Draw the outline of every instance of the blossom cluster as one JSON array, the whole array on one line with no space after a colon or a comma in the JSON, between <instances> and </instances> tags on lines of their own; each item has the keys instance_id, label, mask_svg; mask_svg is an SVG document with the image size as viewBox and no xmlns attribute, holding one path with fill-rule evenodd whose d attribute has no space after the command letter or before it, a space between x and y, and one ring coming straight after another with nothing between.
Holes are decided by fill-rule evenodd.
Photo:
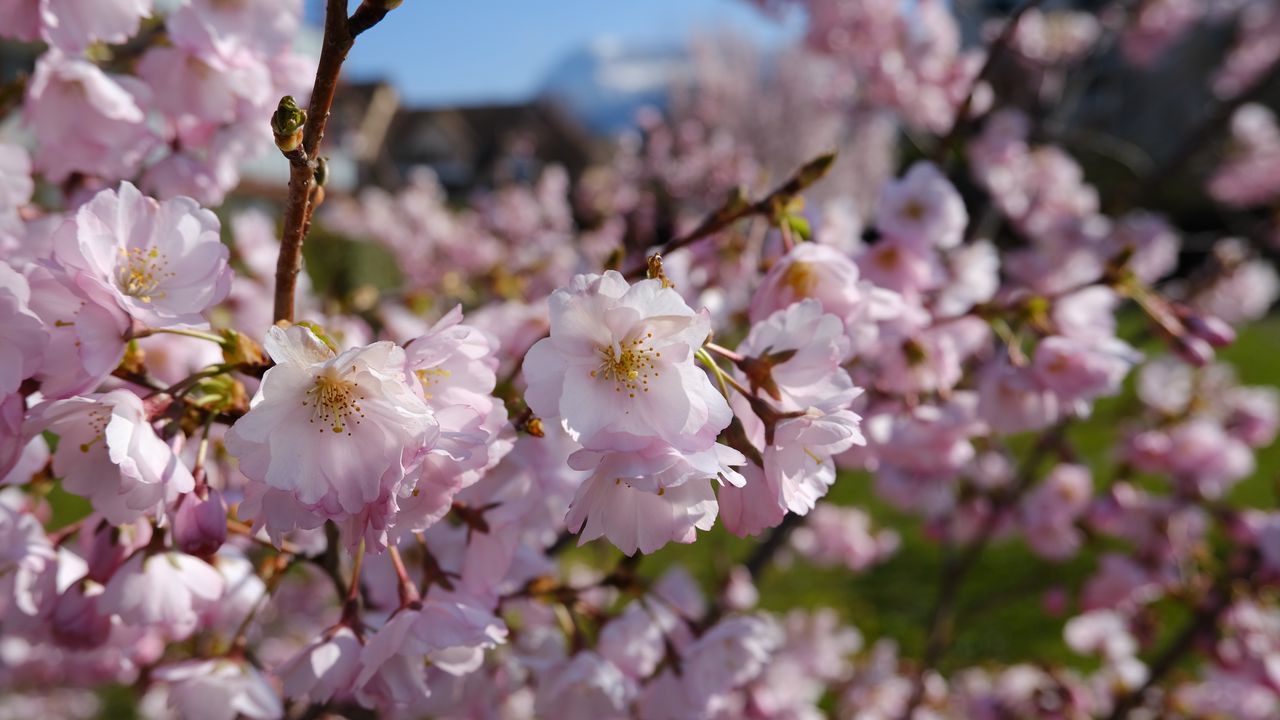
<instances>
[{"instance_id":1,"label":"blossom cluster","mask_svg":"<svg viewBox=\"0 0 1280 720\"><path fill-rule=\"evenodd\" d=\"M1280 430L1280 391L1227 361L1238 336L1273 323L1280 142L1274 111L1245 99L1280 63L1271 4L1157 1L1100 15L1031 8L982 31L988 48L968 42L948 2L757 0L769 12L802 11L807 30L766 84L743 79L743 47L704 41L666 113L646 109L610 158L576 178L552 166L535 181L451 199L425 168L400 187L327 198L305 146L278 147L307 190L303 218L360 253L395 259L401 284L377 286L319 252L281 314L274 292L293 249L261 207L222 203L258 149L272 149L271 109L316 75L295 44L303 8L297 1L0 0L1 34L40 48L18 112L24 135L0 140L0 716L95 717L122 695L141 718L323 717L809 718L1200 717L1272 718L1280 714L1280 512L1244 501ZM990 63L1035 87L1036 103L1062 97L1091 58L1116 41L1115 61L1151 68L1210 18L1239 29L1215 79L1227 149L1191 189L1231 222L1193 233L1149 194L1113 198L1040 109L996 97ZM993 545L1034 567L1037 610L1065 661L941 662L968 621L961 588ZM859 591L942 547L936 603L912 634L876 626ZM797 601L796 586L840 578L821 608ZM933 560L907 568L913 598L920 592ZM840 155L796 149L829 137ZM394 12L393 4L362 3L355 12Z\"/></svg>"}]
</instances>

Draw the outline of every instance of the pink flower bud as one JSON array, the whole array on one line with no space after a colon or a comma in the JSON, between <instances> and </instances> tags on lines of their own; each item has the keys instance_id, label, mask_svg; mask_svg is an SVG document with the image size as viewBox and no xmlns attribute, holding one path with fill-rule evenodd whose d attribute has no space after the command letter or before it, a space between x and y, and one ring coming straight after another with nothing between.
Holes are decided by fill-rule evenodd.
<instances>
[{"instance_id":1,"label":"pink flower bud","mask_svg":"<svg viewBox=\"0 0 1280 720\"><path fill-rule=\"evenodd\" d=\"M1195 335L1183 335L1173 339L1172 346L1173 352L1186 362L1197 367L1204 367L1213 361L1214 353L1211 345L1203 339Z\"/></svg>"},{"instance_id":2,"label":"pink flower bud","mask_svg":"<svg viewBox=\"0 0 1280 720\"><path fill-rule=\"evenodd\" d=\"M188 554L205 557L209 556L216 552L227 539L227 507L220 494L216 489L209 489L207 497L203 500L195 493L188 494L181 499L173 516L173 538L178 548Z\"/></svg>"},{"instance_id":3,"label":"pink flower bud","mask_svg":"<svg viewBox=\"0 0 1280 720\"><path fill-rule=\"evenodd\" d=\"M1216 349L1231 345L1236 340L1236 332L1229 324L1214 315L1204 315L1192 314L1183 319L1185 327L1195 336L1207 342Z\"/></svg>"},{"instance_id":4,"label":"pink flower bud","mask_svg":"<svg viewBox=\"0 0 1280 720\"><path fill-rule=\"evenodd\" d=\"M50 624L53 638L58 645L65 648L85 650L100 646L107 640L111 629L110 615L98 612L98 597L101 593L101 587L96 587L92 593L86 591L82 584L75 584L55 600Z\"/></svg>"}]
</instances>

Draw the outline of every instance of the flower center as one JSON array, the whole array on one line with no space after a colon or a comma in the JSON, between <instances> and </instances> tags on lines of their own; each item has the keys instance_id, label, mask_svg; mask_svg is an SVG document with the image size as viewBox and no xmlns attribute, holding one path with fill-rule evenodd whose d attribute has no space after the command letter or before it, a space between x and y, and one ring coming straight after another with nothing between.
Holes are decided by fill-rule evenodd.
<instances>
[{"instance_id":1,"label":"flower center","mask_svg":"<svg viewBox=\"0 0 1280 720\"><path fill-rule=\"evenodd\" d=\"M793 262L784 272L781 280L783 285L790 288L797 297L808 297L817 284L818 280L816 272L810 263L804 262Z\"/></svg>"},{"instance_id":2,"label":"flower center","mask_svg":"<svg viewBox=\"0 0 1280 720\"><path fill-rule=\"evenodd\" d=\"M105 428L110 421L112 414L109 409L102 407L98 407L90 411L87 423L90 429L94 432L94 436L86 442L79 445L79 450L83 453L88 453L91 448L100 440L104 439Z\"/></svg>"},{"instance_id":3,"label":"flower center","mask_svg":"<svg viewBox=\"0 0 1280 720\"><path fill-rule=\"evenodd\" d=\"M162 282L174 276L172 272L167 271L167 257L154 248L120 248L121 261L118 265L116 279L119 289L125 294L149 303L154 298L163 298L163 292L157 294L156 290Z\"/></svg>"},{"instance_id":4,"label":"flower center","mask_svg":"<svg viewBox=\"0 0 1280 720\"><path fill-rule=\"evenodd\" d=\"M643 336L614 346L601 346L597 347L602 363L589 374L594 378L602 378L615 384L615 392L621 393L625 390L630 398L634 398L637 391L649 392L649 377L657 378L660 374L657 368L657 363L662 354L647 345L653 337L651 331Z\"/></svg>"},{"instance_id":5,"label":"flower center","mask_svg":"<svg viewBox=\"0 0 1280 720\"><path fill-rule=\"evenodd\" d=\"M323 373L317 376L313 385L306 393L307 399L302 402L303 406L312 408L310 423L318 423L329 427L335 433L347 432L349 436L348 421L358 426L365 415L359 403L365 398L358 385L343 378L332 368L326 368ZM320 427L320 432L324 432L324 427Z\"/></svg>"},{"instance_id":6,"label":"flower center","mask_svg":"<svg viewBox=\"0 0 1280 720\"><path fill-rule=\"evenodd\" d=\"M911 221L918 222L924 218L927 212L926 207L919 200L912 198L907 201L903 206L901 212L902 216Z\"/></svg>"},{"instance_id":7,"label":"flower center","mask_svg":"<svg viewBox=\"0 0 1280 720\"><path fill-rule=\"evenodd\" d=\"M414 372L423 390L425 399L430 399L434 396L430 390L433 385L437 384L450 377L451 373L448 369L441 368L416 369Z\"/></svg>"}]
</instances>

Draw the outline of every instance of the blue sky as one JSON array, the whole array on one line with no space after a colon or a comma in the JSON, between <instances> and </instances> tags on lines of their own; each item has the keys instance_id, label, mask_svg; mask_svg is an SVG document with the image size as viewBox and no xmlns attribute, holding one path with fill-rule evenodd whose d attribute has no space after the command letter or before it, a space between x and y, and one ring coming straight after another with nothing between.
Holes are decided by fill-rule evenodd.
<instances>
[{"instance_id":1,"label":"blue sky","mask_svg":"<svg viewBox=\"0 0 1280 720\"><path fill-rule=\"evenodd\" d=\"M548 71L564 56L592 42L610 38L647 45L678 43L694 32L729 29L770 42L785 36L786 31L742 0L407 0L384 21L359 39L345 64L350 77L366 79L382 76L391 80L407 100L421 104L526 99L539 88ZM314 18L320 0L307 0Z\"/></svg>"}]
</instances>

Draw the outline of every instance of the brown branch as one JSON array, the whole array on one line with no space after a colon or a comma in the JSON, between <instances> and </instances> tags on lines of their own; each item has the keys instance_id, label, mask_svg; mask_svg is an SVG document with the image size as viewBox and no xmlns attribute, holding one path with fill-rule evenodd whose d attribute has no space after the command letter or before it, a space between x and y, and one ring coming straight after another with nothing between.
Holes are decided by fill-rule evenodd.
<instances>
[{"instance_id":1,"label":"brown branch","mask_svg":"<svg viewBox=\"0 0 1280 720\"><path fill-rule=\"evenodd\" d=\"M801 525L805 518L789 511L781 522L770 530L753 549L743 564L753 582L757 583L778 552L782 550L792 531ZM722 584L722 589L698 625L699 630L705 630L715 625L728 611L723 586L727 586L728 582L727 578Z\"/></svg>"},{"instance_id":2,"label":"brown branch","mask_svg":"<svg viewBox=\"0 0 1280 720\"><path fill-rule=\"evenodd\" d=\"M1150 202L1167 183L1179 177L1190 163L1229 122L1237 109L1260 98L1280 75L1280 62L1276 62L1245 89L1231 98L1218 102L1186 136L1173 152L1163 161L1157 164L1137 183L1132 186L1137 191L1137 196L1121 197L1121 208L1127 208L1135 201L1139 204Z\"/></svg>"},{"instance_id":3,"label":"brown branch","mask_svg":"<svg viewBox=\"0 0 1280 720\"><path fill-rule=\"evenodd\" d=\"M346 14L346 0L328 0L320 55L316 76L306 114L301 146L281 149L290 160L290 179L281 248L277 264L274 303L274 318L276 322L293 320L297 276L301 269L302 248L312 214L319 200L317 176L317 153L321 144L343 64L356 36L373 26L399 3L395 0L365 0L349 20Z\"/></svg>"},{"instance_id":4,"label":"brown branch","mask_svg":"<svg viewBox=\"0 0 1280 720\"><path fill-rule=\"evenodd\" d=\"M773 217L783 210L789 202L828 173L836 158L835 151L818 156L806 163L784 183L756 202L748 202L740 189L734 192L723 205L706 218L694 229L665 243L655 254L661 256L682 248L722 230L742 219L753 216ZM627 279L633 280L645 277L650 265L647 259L624 274Z\"/></svg>"},{"instance_id":5,"label":"brown branch","mask_svg":"<svg viewBox=\"0 0 1280 720\"><path fill-rule=\"evenodd\" d=\"M987 54L983 64L970 86L969 91L957 109L950 129L937 146L936 153L939 159L954 148L962 133L968 127L968 116L972 107L977 89L990 76L998 61L1003 55L1012 41L1018 25L1026 12L1041 5L1044 0L1026 0L1015 9L1006 21L999 34L987 48Z\"/></svg>"},{"instance_id":6,"label":"brown branch","mask_svg":"<svg viewBox=\"0 0 1280 720\"><path fill-rule=\"evenodd\" d=\"M914 679L912 694L902 718L908 720L924 697L925 676L935 668L952 642L960 588L989 545L1004 515L1025 493L1034 483L1038 468L1050 451L1057 447L1064 436L1067 425L1064 421L1043 434L1022 465L1016 484L1006 492L996 497L976 536L958 556L950 556L945 560L936 600L928 618L926 644L919 669Z\"/></svg>"},{"instance_id":7,"label":"brown branch","mask_svg":"<svg viewBox=\"0 0 1280 720\"><path fill-rule=\"evenodd\" d=\"M1202 639L1215 638L1221 633L1220 621L1233 602L1232 583L1238 579L1251 580L1257 569L1260 558L1254 553L1250 553L1247 559L1222 574L1209 590L1193 616L1157 657L1152 660L1147 678L1140 687L1120 697L1107 720L1123 720L1143 702L1147 693L1164 679Z\"/></svg>"}]
</instances>

